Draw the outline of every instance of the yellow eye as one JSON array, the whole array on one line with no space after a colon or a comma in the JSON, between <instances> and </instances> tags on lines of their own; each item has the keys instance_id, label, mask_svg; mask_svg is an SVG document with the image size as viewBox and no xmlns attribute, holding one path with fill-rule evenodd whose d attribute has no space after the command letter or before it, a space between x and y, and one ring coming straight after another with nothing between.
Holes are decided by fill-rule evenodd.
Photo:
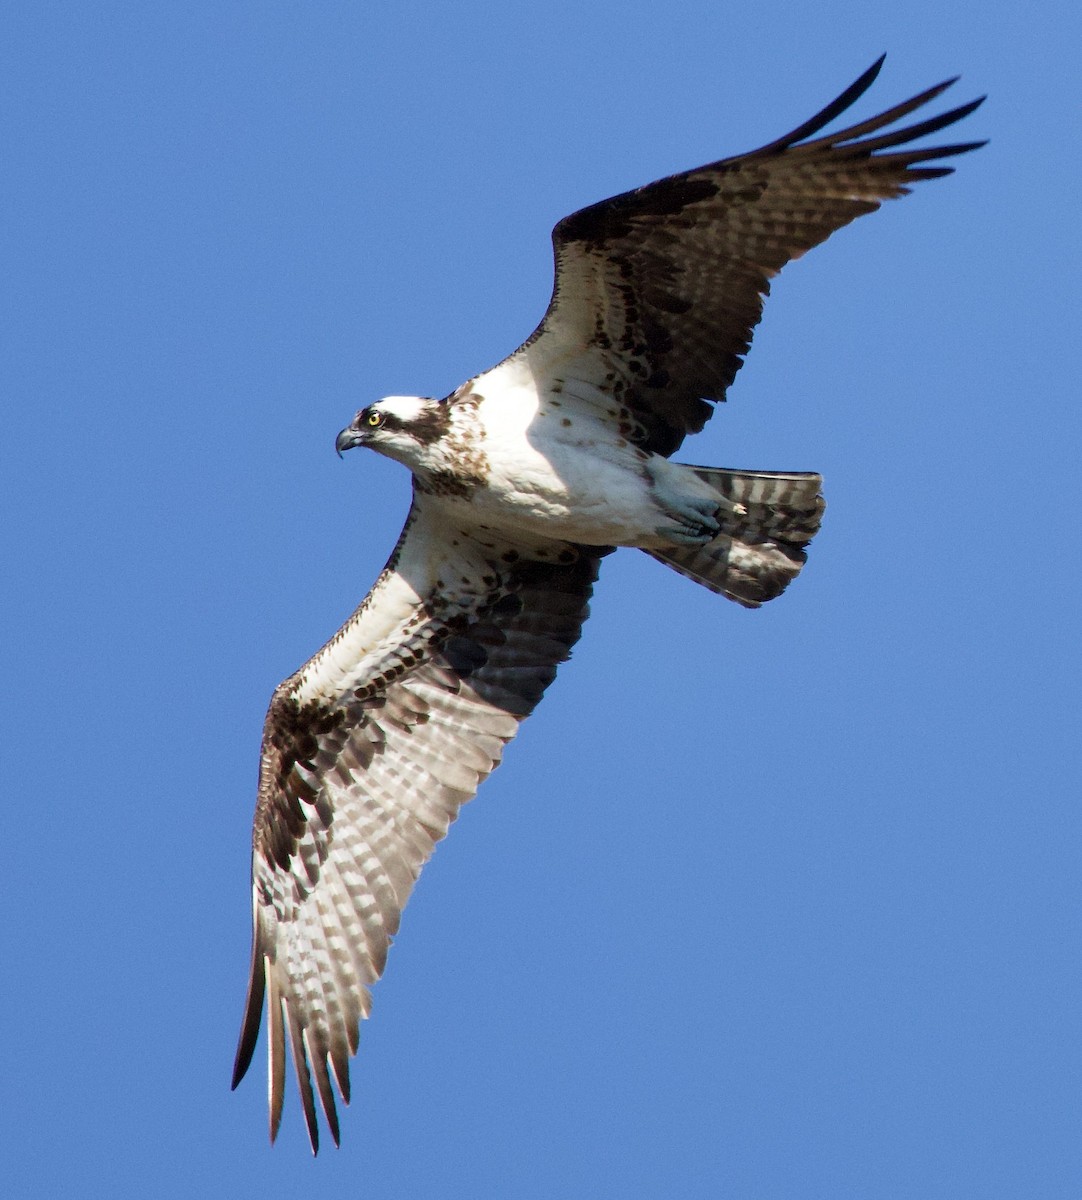
<instances>
[{"instance_id":1,"label":"yellow eye","mask_svg":"<svg viewBox=\"0 0 1082 1200\"><path fill-rule=\"evenodd\" d=\"M374 410L369 412L366 421L369 427L375 428L379 426L383 423L384 415L378 411Z\"/></svg>"}]
</instances>

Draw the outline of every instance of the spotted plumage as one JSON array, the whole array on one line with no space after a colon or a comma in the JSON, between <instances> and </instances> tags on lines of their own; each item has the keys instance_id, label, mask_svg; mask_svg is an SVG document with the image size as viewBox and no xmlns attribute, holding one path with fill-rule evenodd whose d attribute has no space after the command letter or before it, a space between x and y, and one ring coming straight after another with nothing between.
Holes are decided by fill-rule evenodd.
<instances>
[{"instance_id":1,"label":"spotted plumage","mask_svg":"<svg viewBox=\"0 0 1082 1200\"><path fill-rule=\"evenodd\" d=\"M555 287L543 321L516 353L445 398L388 397L361 410L338 438L338 450L365 445L406 465L415 477L413 506L393 555L366 599L338 633L273 695L266 721L253 840L253 948L248 995L233 1084L248 1070L267 1005L272 1139L282 1117L287 1055L292 1058L313 1151L318 1147L317 1097L334 1140L340 1138L335 1094L349 1101L349 1061L407 899L422 866L542 695L579 636L601 559L616 546L635 547L712 590L752 609L780 594L800 571L823 512L819 475L801 472L752 472L675 464L668 457L704 424L741 366L772 277L784 264L913 183L950 173L937 162L981 143L912 148L912 141L967 117L979 100L903 128L895 123L943 92L946 83L833 135L820 132L872 85L882 59L832 103L790 134L759 150L659 181L570 215L554 229Z\"/></svg>"}]
</instances>

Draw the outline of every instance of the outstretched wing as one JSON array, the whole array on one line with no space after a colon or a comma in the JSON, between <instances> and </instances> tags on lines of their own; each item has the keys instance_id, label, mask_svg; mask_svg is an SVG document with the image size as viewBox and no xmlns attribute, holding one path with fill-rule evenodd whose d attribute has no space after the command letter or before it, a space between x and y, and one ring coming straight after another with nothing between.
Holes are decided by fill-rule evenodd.
<instances>
[{"instance_id":1,"label":"outstretched wing","mask_svg":"<svg viewBox=\"0 0 1082 1200\"><path fill-rule=\"evenodd\" d=\"M535 705L579 636L602 551L553 543L527 552L473 538L440 522L417 497L398 547L371 593L346 625L309 663L276 690L266 719L253 844L253 948L250 983L234 1073L234 1088L249 1067L267 999L271 1140L282 1118L287 1035L314 1152L319 1146L313 1080L334 1141L339 1135L332 1080L349 1103L348 1057L358 1049L359 1021L370 1009L369 985L379 978L404 905L422 866Z\"/></svg>"},{"instance_id":2,"label":"outstretched wing","mask_svg":"<svg viewBox=\"0 0 1082 1200\"><path fill-rule=\"evenodd\" d=\"M774 273L857 217L877 209L881 201L908 193L910 183L950 174L952 167L920 165L978 148L980 142L895 150L962 119L982 103L983 98L903 128L888 128L950 87L951 79L852 127L808 141L868 90L882 66L882 58L831 104L787 135L758 150L679 174L583 209L559 222L553 232L556 286L547 313L532 337L495 371L521 366L523 355L533 376L575 395L573 380L583 381L620 401L634 413L640 427L633 437L647 449L670 455L688 433L699 431L713 411L707 400L722 400L747 351Z\"/></svg>"}]
</instances>

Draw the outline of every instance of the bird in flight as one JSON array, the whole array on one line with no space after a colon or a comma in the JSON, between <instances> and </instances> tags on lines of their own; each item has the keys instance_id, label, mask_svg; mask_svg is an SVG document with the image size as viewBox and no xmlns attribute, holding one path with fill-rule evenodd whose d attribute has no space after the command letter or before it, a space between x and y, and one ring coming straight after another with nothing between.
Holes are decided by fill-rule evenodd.
<instances>
[{"instance_id":1,"label":"bird in flight","mask_svg":"<svg viewBox=\"0 0 1082 1200\"><path fill-rule=\"evenodd\" d=\"M941 161L984 144L911 145L971 114L981 99L908 125L898 124L956 82L951 80L835 133L821 131L872 86L882 58L831 103L790 133L752 152L681 173L585 208L558 222L553 232L555 283L549 307L536 331L508 358L441 399L391 395L362 409L336 439L339 453L362 445L403 463L413 474L413 502L397 545L369 594L341 629L272 695L263 736L252 858L253 938L250 979L233 1080L235 1088L251 1063L265 1004L268 1018L270 1134L273 1142L281 1120L289 1046L313 1152L320 1142L316 1094L335 1144L340 1140L335 1093L350 1101L349 1062L406 901L423 864L540 699L580 634L601 560L616 547L634 547L744 607L756 607L779 595L799 572L824 510L817 473L748 471L683 465L670 460L687 435L701 430L743 363L772 275L838 229L920 182L951 173Z\"/></svg>"}]
</instances>

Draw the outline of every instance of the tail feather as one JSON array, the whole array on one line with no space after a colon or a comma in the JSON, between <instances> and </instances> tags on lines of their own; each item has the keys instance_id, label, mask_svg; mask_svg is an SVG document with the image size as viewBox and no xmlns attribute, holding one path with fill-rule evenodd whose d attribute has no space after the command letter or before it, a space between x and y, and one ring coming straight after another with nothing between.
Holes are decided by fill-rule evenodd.
<instances>
[{"instance_id":1,"label":"tail feather","mask_svg":"<svg viewBox=\"0 0 1082 1200\"><path fill-rule=\"evenodd\" d=\"M737 471L720 468L691 467L692 471L719 495L721 532L706 545L651 549L646 553L699 583L747 607L757 607L780 594L797 575L806 560L806 546L818 530L826 504L819 492L822 481L818 473Z\"/></svg>"}]
</instances>

